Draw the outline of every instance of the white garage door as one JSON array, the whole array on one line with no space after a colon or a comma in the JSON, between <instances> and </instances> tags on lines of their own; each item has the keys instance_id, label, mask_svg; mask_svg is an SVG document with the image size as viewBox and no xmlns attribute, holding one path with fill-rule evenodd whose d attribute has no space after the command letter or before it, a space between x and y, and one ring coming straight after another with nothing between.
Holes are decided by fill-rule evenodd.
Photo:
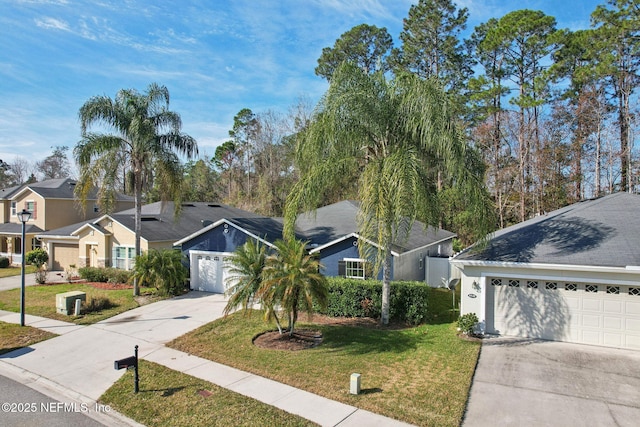
<instances>
[{"instance_id":1,"label":"white garage door","mask_svg":"<svg viewBox=\"0 0 640 427\"><path fill-rule=\"evenodd\" d=\"M528 279L498 278L487 278L487 331L491 333L615 347L640 349L640 286L613 285L603 284L541 281Z\"/></svg>"},{"instance_id":2,"label":"white garage door","mask_svg":"<svg viewBox=\"0 0 640 427\"><path fill-rule=\"evenodd\" d=\"M197 251L190 251L191 279L191 288L194 290L217 293L224 293L226 289L225 283L226 271L224 267L224 263L226 259L230 254L226 253Z\"/></svg>"}]
</instances>

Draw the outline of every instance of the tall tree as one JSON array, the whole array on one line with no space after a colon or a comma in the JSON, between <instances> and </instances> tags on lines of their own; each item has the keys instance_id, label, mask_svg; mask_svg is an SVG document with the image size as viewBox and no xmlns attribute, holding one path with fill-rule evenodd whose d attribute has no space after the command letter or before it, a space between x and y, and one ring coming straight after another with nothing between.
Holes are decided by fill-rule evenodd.
<instances>
[{"instance_id":1,"label":"tall tree","mask_svg":"<svg viewBox=\"0 0 640 427\"><path fill-rule=\"evenodd\" d=\"M66 178L70 176L70 165L67 154L69 147L63 146L53 147L53 153L41 161L37 162L36 166L42 175L44 180L63 178Z\"/></svg>"},{"instance_id":2,"label":"tall tree","mask_svg":"<svg viewBox=\"0 0 640 427\"><path fill-rule=\"evenodd\" d=\"M186 163L184 169L183 198L187 200L201 202L210 202L218 200L220 196L218 192L219 184L219 177L213 167L213 162L202 159L194 161L190 161Z\"/></svg>"},{"instance_id":3,"label":"tall tree","mask_svg":"<svg viewBox=\"0 0 640 427\"><path fill-rule=\"evenodd\" d=\"M632 95L639 83L640 61L640 0L608 0L607 6L601 5L591 14L592 25L596 27L595 37L592 41L592 48L596 50L597 73L608 81L618 105L618 120L620 143L620 153L621 175L620 187L622 191L627 191L630 187L629 177L630 167L630 139L632 115L630 101Z\"/></svg>"},{"instance_id":4,"label":"tall tree","mask_svg":"<svg viewBox=\"0 0 640 427\"><path fill-rule=\"evenodd\" d=\"M246 180L245 193L245 197L251 198L252 193L251 182L251 175L253 167L253 151L256 139L259 132L259 122L255 114L249 108L243 108L234 117L233 129L229 131L229 135L233 140L237 149L239 150L239 154L243 158L244 172Z\"/></svg>"},{"instance_id":5,"label":"tall tree","mask_svg":"<svg viewBox=\"0 0 640 427\"><path fill-rule=\"evenodd\" d=\"M119 90L114 99L104 96L96 96L89 99L79 110L82 138L74 149L74 157L80 169L80 176L76 190L78 197L84 202L92 188L99 187L99 205L108 212L113 209L121 157L126 159L133 181L135 205L135 254L140 256L142 191L154 175L163 191L162 199L170 197L174 200L177 215L180 207L183 172L178 153L190 157L197 155L198 150L196 141L190 136L181 132L182 123L179 114L169 110L169 90L165 87L152 82L144 93L131 89ZM105 128L113 133L89 132L90 127L95 125L101 129ZM134 282L134 296L139 294L138 283Z\"/></svg>"},{"instance_id":6,"label":"tall tree","mask_svg":"<svg viewBox=\"0 0 640 427\"><path fill-rule=\"evenodd\" d=\"M540 166L531 151L540 150L539 119L540 108L548 99L548 86L544 76L543 60L552 53L556 34L555 19L540 11L518 10L507 14L498 20L497 24L488 29L484 42L488 50L499 50L504 52L506 77L515 84L517 93L509 101L518 108L518 145L520 200L520 220L525 221L527 214L527 206L533 206L540 210L540 195L543 190L540 182L534 182L536 175L531 170ZM532 192L535 197L531 201Z\"/></svg>"},{"instance_id":7,"label":"tall tree","mask_svg":"<svg viewBox=\"0 0 640 427\"><path fill-rule=\"evenodd\" d=\"M380 28L365 23L354 27L340 36L332 48L327 47L323 48L322 53L318 61L318 65L315 70L316 75L322 76L329 81L338 66L343 62L351 62L367 73L381 71L385 72L389 70L389 65L386 60L393 43L392 38L384 27Z\"/></svg>"},{"instance_id":8,"label":"tall tree","mask_svg":"<svg viewBox=\"0 0 640 427\"><path fill-rule=\"evenodd\" d=\"M414 73L422 78L437 78L450 94L455 94L464 87L466 80L472 72L469 59L464 52L459 35L466 27L468 12L467 8L457 9L455 4L450 0L420 0L417 4L411 6L407 17L403 23L403 30L400 35L401 47L393 50L392 57L394 68Z\"/></svg>"},{"instance_id":9,"label":"tall tree","mask_svg":"<svg viewBox=\"0 0 640 427\"><path fill-rule=\"evenodd\" d=\"M492 206L483 185L483 168L476 153L466 142L462 133L456 126L447 97L435 82L404 73L389 82L381 72L370 75L350 64L344 64L336 71L311 123L299 140L297 151L297 164L301 177L290 194L285 213L285 231L291 237L297 213L318 208L326 191L341 183L345 175L354 176L359 180L359 197L361 212L358 222L362 242L358 246L365 258L373 261L378 272L382 267L383 285L381 322L386 325L389 320L389 289L392 244L407 238L410 224L417 218L436 226L440 218L437 200L437 173L446 177L475 211L477 236L483 236L493 227ZM374 247L366 242L376 242Z\"/></svg>"}]
</instances>

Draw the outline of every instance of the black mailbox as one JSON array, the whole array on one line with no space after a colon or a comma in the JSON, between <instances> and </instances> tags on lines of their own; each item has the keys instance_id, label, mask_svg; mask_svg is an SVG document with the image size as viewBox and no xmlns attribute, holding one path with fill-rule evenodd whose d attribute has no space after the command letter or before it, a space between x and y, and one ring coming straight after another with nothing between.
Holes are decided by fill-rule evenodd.
<instances>
[{"instance_id":1,"label":"black mailbox","mask_svg":"<svg viewBox=\"0 0 640 427\"><path fill-rule=\"evenodd\" d=\"M138 345L135 345L134 350L134 356L129 357L114 361L114 366L115 370L126 369L134 369L134 393L138 393L139 389L138 363Z\"/></svg>"},{"instance_id":2,"label":"black mailbox","mask_svg":"<svg viewBox=\"0 0 640 427\"><path fill-rule=\"evenodd\" d=\"M137 357L133 356L122 359L114 361L114 368L117 370L123 369L127 369L137 367Z\"/></svg>"}]
</instances>

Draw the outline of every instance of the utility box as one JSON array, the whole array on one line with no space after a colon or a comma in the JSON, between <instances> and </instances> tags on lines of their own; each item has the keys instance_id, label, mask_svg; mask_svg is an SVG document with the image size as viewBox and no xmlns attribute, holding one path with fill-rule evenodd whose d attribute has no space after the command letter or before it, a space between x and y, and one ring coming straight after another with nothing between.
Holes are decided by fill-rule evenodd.
<instances>
[{"instance_id":1,"label":"utility box","mask_svg":"<svg viewBox=\"0 0 640 427\"><path fill-rule=\"evenodd\" d=\"M361 389L361 374L357 373L352 373L350 379L350 394L358 395L360 393Z\"/></svg>"},{"instance_id":2,"label":"utility box","mask_svg":"<svg viewBox=\"0 0 640 427\"><path fill-rule=\"evenodd\" d=\"M86 302L86 293L79 291L71 291L63 293L56 295L56 312L60 314L68 315L72 315L74 311L76 300L80 299L82 302Z\"/></svg>"}]
</instances>

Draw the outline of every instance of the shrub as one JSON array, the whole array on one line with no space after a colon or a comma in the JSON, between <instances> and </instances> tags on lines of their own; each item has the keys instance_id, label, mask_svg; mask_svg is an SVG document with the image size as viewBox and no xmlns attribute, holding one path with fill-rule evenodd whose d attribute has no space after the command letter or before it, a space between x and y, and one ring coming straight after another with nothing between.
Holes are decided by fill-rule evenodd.
<instances>
[{"instance_id":1,"label":"shrub","mask_svg":"<svg viewBox=\"0 0 640 427\"><path fill-rule=\"evenodd\" d=\"M84 314L95 312L99 312L103 310L110 309L116 305L110 301L107 297L91 297L87 303L83 304L82 308L81 313Z\"/></svg>"},{"instance_id":2,"label":"shrub","mask_svg":"<svg viewBox=\"0 0 640 427\"><path fill-rule=\"evenodd\" d=\"M10 262L9 258L5 257L0 257L0 268L5 268L9 267L10 263Z\"/></svg>"},{"instance_id":3,"label":"shrub","mask_svg":"<svg viewBox=\"0 0 640 427\"><path fill-rule=\"evenodd\" d=\"M475 313L467 313L467 314L460 316L458 320L458 327L461 332L467 335L473 335L475 326L478 324L479 320Z\"/></svg>"},{"instance_id":4,"label":"shrub","mask_svg":"<svg viewBox=\"0 0 640 427\"><path fill-rule=\"evenodd\" d=\"M188 271L183 262L183 254L178 250L156 250L152 249L138 256L137 255L132 278L137 279L140 286L153 286L157 288L160 294L169 295L178 295L184 292L186 288L186 280L188 276Z\"/></svg>"},{"instance_id":5,"label":"shrub","mask_svg":"<svg viewBox=\"0 0 640 427\"><path fill-rule=\"evenodd\" d=\"M362 317L378 318L381 313L381 305L382 283L377 280L368 280L337 278L328 278L329 293L328 306L326 313L331 316ZM421 282L402 282L398 281L390 283L390 319L415 324L425 321L427 314L427 303L430 290L429 286Z\"/></svg>"},{"instance_id":6,"label":"shrub","mask_svg":"<svg viewBox=\"0 0 640 427\"><path fill-rule=\"evenodd\" d=\"M40 268L49 261L49 256L47 252L40 248L38 248L33 250L26 253L25 262Z\"/></svg>"},{"instance_id":7,"label":"shrub","mask_svg":"<svg viewBox=\"0 0 640 427\"><path fill-rule=\"evenodd\" d=\"M87 281L92 282L115 283L128 283L131 277L132 273L128 271L110 267L83 267L78 269L78 273L81 278Z\"/></svg>"}]
</instances>

